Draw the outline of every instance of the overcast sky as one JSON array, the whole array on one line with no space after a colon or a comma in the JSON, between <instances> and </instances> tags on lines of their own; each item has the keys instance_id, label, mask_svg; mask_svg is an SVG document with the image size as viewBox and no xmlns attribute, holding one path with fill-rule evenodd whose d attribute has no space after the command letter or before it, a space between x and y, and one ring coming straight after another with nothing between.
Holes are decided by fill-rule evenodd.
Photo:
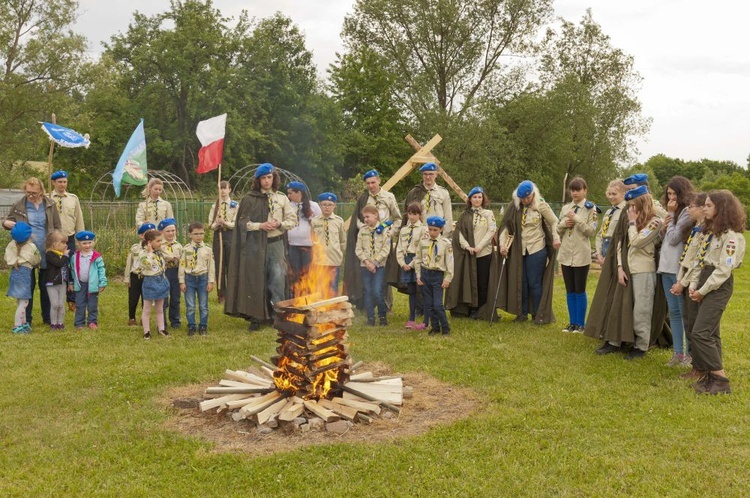
<instances>
[{"instance_id":1,"label":"overcast sky","mask_svg":"<svg viewBox=\"0 0 750 498\"><path fill-rule=\"evenodd\" d=\"M745 168L750 152L750 2L746 0L724 0L717 2L690 0L555 0L556 15L577 23L588 8L592 9L594 19L611 38L612 45L635 57L636 69L644 79L640 97L645 115L654 119L649 135L638 143L640 162L658 153L689 160L709 159L730 160ZM214 0L214 6L227 16L237 16L243 8L257 18L267 17L278 11L291 18L306 35L307 47L313 52L320 75L342 49L340 34L344 16L352 10L353 0ZM125 32L135 9L148 16L169 9L169 0L80 0L80 16L75 30L87 37L93 54L101 52L101 43L117 32Z\"/></svg>"}]
</instances>

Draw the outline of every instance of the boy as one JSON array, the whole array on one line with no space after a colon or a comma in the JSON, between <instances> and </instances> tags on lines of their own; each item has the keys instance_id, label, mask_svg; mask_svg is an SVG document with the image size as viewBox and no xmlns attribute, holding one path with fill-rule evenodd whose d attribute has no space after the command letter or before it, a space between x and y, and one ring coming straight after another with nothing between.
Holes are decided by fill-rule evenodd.
<instances>
[{"instance_id":1,"label":"boy","mask_svg":"<svg viewBox=\"0 0 750 498\"><path fill-rule=\"evenodd\" d=\"M346 236L344 228L344 220L334 213L337 200L337 195L328 191L317 196L321 211L321 215L311 218L314 243L322 245L323 250L316 250L313 255L314 259L313 263L318 266L324 267L329 277L331 297L338 296L339 292L338 280L346 244Z\"/></svg>"},{"instance_id":2,"label":"boy","mask_svg":"<svg viewBox=\"0 0 750 498\"><path fill-rule=\"evenodd\" d=\"M180 316L180 288L178 276L180 255L182 250L182 246L176 239L176 220L173 218L167 218L158 223L158 229L161 233L163 238L163 242L161 250L166 266L165 273L170 285L170 289L169 296L165 299L164 304L165 315L167 315L172 328L178 329L181 325Z\"/></svg>"},{"instance_id":3,"label":"boy","mask_svg":"<svg viewBox=\"0 0 750 498\"><path fill-rule=\"evenodd\" d=\"M407 207L407 221L401 229L396 256L399 267L399 284L406 286L406 292L409 296L409 319L405 325L406 329L423 330L427 327L429 320L425 313L423 324L415 322L418 309L423 307L421 291L416 284L416 274L414 270L414 259L422 239L427 237L427 231L425 225L421 222L422 210L420 203L414 202Z\"/></svg>"},{"instance_id":4,"label":"boy","mask_svg":"<svg viewBox=\"0 0 750 498\"><path fill-rule=\"evenodd\" d=\"M203 243L205 232L204 225L199 222L192 222L188 228L188 235L191 242L183 246L180 258L178 277L181 291L185 293L186 311L188 326L188 336L192 336L196 333L195 314L195 297L197 293L199 303L200 319L198 330L199 334L203 336L207 334L208 311L208 294L212 291L215 280L215 272L212 249Z\"/></svg>"},{"instance_id":5,"label":"boy","mask_svg":"<svg viewBox=\"0 0 750 498\"><path fill-rule=\"evenodd\" d=\"M430 335L438 334L449 335L450 329L443 302L444 290L448 288L453 276L453 258L452 241L440 235L446 222L442 217L432 216L427 218L428 232L429 237L421 240L414 260L418 286L422 287L425 313L425 320L430 319L432 324Z\"/></svg>"},{"instance_id":6,"label":"boy","mask_svg":"<svg viewBox=\"0 0 750 498\"><path fill-rule=\"evenodd\" d=\"M360 262L360 270L362 278L364 294L364 302L368 326L375 326L374 308L377 304L380 326L388 325L386 314L387 310L384 298L385 274L385 264L389 254L391 245L389 225L380 224L378 209L372 205L365 205L362 210L364 224L358 234L355 253Z\"/></svg>"},{"instance_id":7,"label":"boy","mask_svg":"<svg viewBox=\"0 0 750 498\"><path fill-rule=\"evenodd\" d=\"M95 236L93 232L84 230L77 233L75 237L77 242L78 250L70 257L70 264L72 281L67 290L76 292L75 328L80 331L84 328L88 313L88 327L92 330L98 329L98 294L104 290L107 285L106 270L101 254L93 250Z\"/></svg>"}]
</instances>

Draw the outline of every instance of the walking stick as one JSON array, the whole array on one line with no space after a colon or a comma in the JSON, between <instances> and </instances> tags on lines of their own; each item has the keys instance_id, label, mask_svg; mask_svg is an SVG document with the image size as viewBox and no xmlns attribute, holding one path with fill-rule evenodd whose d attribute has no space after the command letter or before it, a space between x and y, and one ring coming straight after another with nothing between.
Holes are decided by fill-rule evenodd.
<instances>
[{"instance_id":1,"label":"walking stick","mask_svg":"<svg viewBox=\"0 0 750 498\"><path fill-rule=\"evenodd\" d=\"M501 270L498 281L497 287L490 318L489 323L490 327L493 323L494 317L496 315L497 303L499 297L499 293L506 263L507 257L507 253L503 258L501 266ZM509 235L508 238L507 250L509 251L514 238L514 235Z\"/></svg>"}]
</instances>

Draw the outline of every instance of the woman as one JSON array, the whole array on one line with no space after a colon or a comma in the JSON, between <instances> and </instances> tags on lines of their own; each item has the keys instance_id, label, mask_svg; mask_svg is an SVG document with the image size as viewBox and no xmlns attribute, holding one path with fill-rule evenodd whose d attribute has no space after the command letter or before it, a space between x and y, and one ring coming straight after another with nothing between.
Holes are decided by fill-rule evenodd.
<instances>
[{"instance_id":1,"label":"woman","mask_svg":"<svg viewBox=\"0 0 750 498\"><path fill-rule=\"evenodd\" d=\"M21 187L26 195L14 204L3 222L3 227L7 230L11 230L17 222L23 221L31 226L33 239L41 256L41 261L38 273L35 268L31 274L31 298L26 309L26 323L31 324L32 320L33 298L34 290L38 280L42 319L45 324L50 324L50 302L46 289L47 267L44 244L48 234L53 230L62 228L58 210L53 201L46 197L43 183L37 177L29 177Z\"/></svg>"},{"instance_id":2,"label":"woman","mask_svg":"<svg viewBox=\"0 0 750 498\"><path fill-rule=\"evenodd\" d=\"M572 202L563 206L557 226L557 231L561 239L561 245L558 256L567 293L567 305L569 313L569 324L564 328L563 332L583 333L588 300L586 292L586 285L591 259L591 247L590 238L596 235L597 219L596 205L586 199L587 193L587 183L582 177L575 177L570 182L568 187Z\"/></svg>"},{"instance_id":3,"label":"woman","mask_svg":"<svg viewBox=\"0 0 750 498\"><path fill-rule=\"evenodd\" d=\"M611 180L606 191L606 195L611 205L604 215L600 230L597 234L595 242L595 257L599 264L603 265L606 256L621 215L625 211L626 203L624 199L627 188L621 179Z\"/></svg>"},{"instance_id":4,"label":"woman","mask_svg":"<svg viewBox=\"0 0 750 498\"><path fill-rule=\"evenodd\" d=\"M668 308L673 341L673 354L667 365L671 367L678 366L690 366L688 348L685 342L682 301L680 296L674 295L670 291L677 281L677 276L680 266L680 258L683 253L687 239L694 223L691 219L687 207L693 195L693 186L687 178L680 176L675 176L669 180L665 189L662 203L667 209L668 214L662 227L661 234L663 240L660 251L657 273L661 278L661 282L664 289Z\"/></svg>"},{"instance_id":5,"label":"woman","mask_svg":"<svg viewBox=\"0 0 750 498\"><path fill-rule=\"evenodd\" d=\"M692 345L693 367L703 375L693 387L698 393L711 394L730 393L731 389L723 367L720 331L720 320L733 292L733 270L741 265L745 250L744 232L746 219L744 208L736 197L728 189L709 192L704 205L705 225L702 235L702 240L695 264L700 270L693 273L689 289L689 296L692 301L700 304L692 331L693 341Z\"/></svg>"},{"instance_id":6,"label":"woman","mask_svg":"<svg viewBox=\"0 0 750 498\"><path fill-rule=\"evenodd\" d=\"M168 218L174 218L172 207L170 203L160 197L163 190L163 181L157 178L151 178L148 183L144 188L141 194L145 199L143 202L139 203L136 214L135 221L136 228L141 227L143 223L149 222L158 226L159 222Z\"/></svg>"},{"instance_id":7,"label":"woman","mask_svg":"<svg viewBox=\"0 0 750 498\"><path fill-rule=\"evenodd\" d=\"M309 269L312 259L312 228L310 222L312 218L321 214L321 209L317 202L311 201L308 189L302 182L294 181L287 184L287 196L293 209L297 214L297 225L288 232L288 240L289 244L288 257L292 273L291 284L292 288Z\"/></svg>"},{"instance_id":8,"label":"woman","mask_svg":"<svg viewBox=\"0 0 750 498\"><path fill-rule=\"evenodd\" d=\"M455 275L453 280L455 284L449 287L446 305L453 315L467 315L473 319L480 318L479 311L487 302L489 291L490 270L493 258L493 248L492 241L497 229L494 213L488 208L490 201L482 187L476 186L469 191L466 208L459 218L453 236L453 246Z\"/></svg>"}]
</instances>

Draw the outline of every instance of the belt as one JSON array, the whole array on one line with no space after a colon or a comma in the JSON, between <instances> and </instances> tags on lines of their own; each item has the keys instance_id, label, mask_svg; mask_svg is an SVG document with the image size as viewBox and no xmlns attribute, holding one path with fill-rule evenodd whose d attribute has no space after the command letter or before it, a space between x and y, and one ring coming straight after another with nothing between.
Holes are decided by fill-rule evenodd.
<instances>
[{"instance_id":1,"label":"belt","mask_svg":"<svg viewBox=\"0 0 750 498\"><path fill-rule=\"evenodd\" d=\"M272 237L267 239L267 243L271 243L276 242L282 239L283 237L283 235L277 235L279 236Z\"/></svg>"}]
</instances>

